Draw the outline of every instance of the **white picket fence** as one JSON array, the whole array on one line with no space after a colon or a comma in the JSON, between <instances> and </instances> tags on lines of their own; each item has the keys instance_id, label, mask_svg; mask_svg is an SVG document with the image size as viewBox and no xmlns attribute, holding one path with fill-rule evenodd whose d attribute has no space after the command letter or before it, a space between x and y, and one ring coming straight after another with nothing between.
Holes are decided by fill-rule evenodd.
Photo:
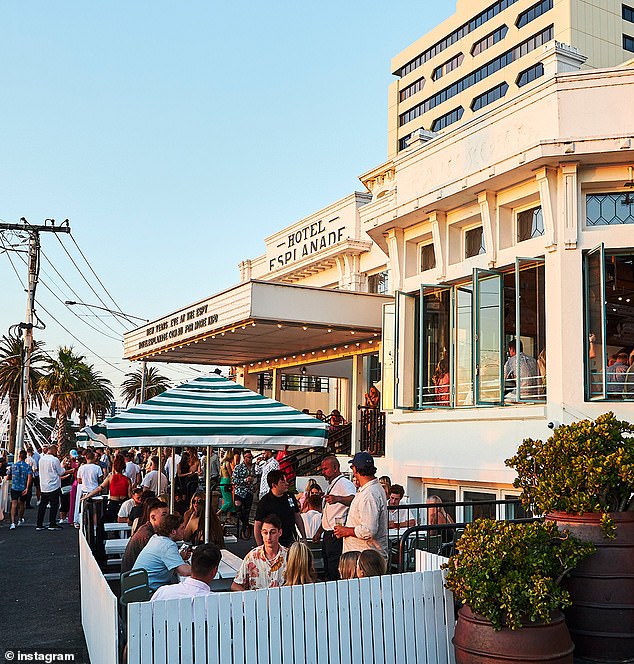
<instances>
[{"instance_id":1,"label":"white picket fence","mask_svg":"<svg viewBox=\"0 0 634 664\"><path fill-rule=\"evenodd\" d=\"M94 558L83 532L79 531L80 570L80 585L81 619L91 664L118 664L118 626L117 599L108 585L99 566Z\"/></svg>"},{"instance_id":2,"label":"white picket fence","mask_svg":"<svg viewBox=\"0 0 634 664\"><path fill-rule=\"evenodd\" d=\"M416 550L415 555L416 567L416 571L425 571L440 570L442 564L447 562L448 558L422 550Z\"/></svg>"},{"instance_id":3,"label":"white picket fence","mask_svg":"<svg viewBox=\"0 0 634 664\"><path fill-rule=\"evenodd\" d=\"M443 586L442 572L437 570L236 593L213 593L205 597L131 604L128 608L128 664L317 664L350 664L362 662L389 664L454 664L452 640L454 629L453 597Z\"/></svg>"}]
</instances>

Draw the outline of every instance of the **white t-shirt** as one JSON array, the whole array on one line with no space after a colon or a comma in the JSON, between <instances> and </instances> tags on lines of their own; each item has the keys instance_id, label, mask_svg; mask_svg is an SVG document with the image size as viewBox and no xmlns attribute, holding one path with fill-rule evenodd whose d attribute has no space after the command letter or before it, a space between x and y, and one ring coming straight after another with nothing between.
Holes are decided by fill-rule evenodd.
<instances>
[{"instance_id":1,"label":"white t-shirt","mask_svg":"<svg viewBox=\"0 0 634 664\"><path fill-rule=\"evenodd\" d=\"M127 461L125 470L124 474L130 479L133 484L136 482L137 477L140 472L140 468L137 464L132 461Z\"/></svg>"},{"instance_id":2,"label":"white t-shirt","mask_svg":"<svg viewBox=\"0 0 634 664\"><path fill-rule=\"evenodd\" d=\"M345 519L348 513L349 508L345 505L341 503L336 503L328 504L325 500L323 504L322 523L323 531L333 531L336 524L335 518ZM356 495L356 488L352 482L341 474L332 480L327 489L325 495L342 496L352 496Z\"/></svg>"},{"instance_id":3,"label":"white t-shirt","mask_svg":"<svg viewBox=\"0 0 634 664\"><path fill-rule=\"evenodd\" d=\"M171 472L172 458L173 457L169 456L165 464L165 474L169 480L171 476ZM180 464L181 455L175 453L175 465L174 474L176 477L176 470L178 467L179 462Z\"/></svg>"},{"instance_id":4,"label":"white t-shirt","mask_svg":"<svg viewBox=\"0 0 634 664\"><path fill-rule=\"evenodd\" d=\"M81 479L80 488L81 492L90 492L96 489L100 484L99 480L103 474L102 468L94 463L89 463L81 465L77 471L77 476L78 480Z\"/></svg>"},{"instance_id":5,"label":"white t-shirt","mask_svg":"<svg viewBox=\"0 0 634 664\"><path fill-rule=\"evenodd\" d=\"M120 518L128 518L132 509L135 505L135 501L131 498L122 503L122 504L117 515L119 519Z\"/></svg>"},{"instance_id":6,"label":"white t-shirt","mask_svg":"<svg viewBox=\"0 0 634 664\"><path fill-rule=\"evenodd\" d=\"M311 539L316 533L321 525L322 515L319 511L315 510L309 510L309 511L301 513L302 520L304 521L305 532L308 539Z\"/></svg>"},{"instance_id":7,"label":"white t-shirt","mask_svg":"<svg viewBox=\"0 0 634 664\"><path fill-rule=\"evenodd\" d=\"M155 470L152 470L146 475L141 484L142 487L147 488L155 493L157 496L166 492L167 491L168 481L165 475Z\"/></svg>"},{"instance_id":8,"label":"white t-shirt","mask_svg":"<svg viewBox=\"0 0 634 664\"><path fill-rule=\"evenodd\" d=\"M58 458L49 454L43 454L39 461L40 488L43 493L49 493L61 488L61 476L65 474L66 470L62 467Z\"/></svg>"},{"instance_id":9,"label":"white t-shirt","mask_svg":"<svg viewBox=\"0 0 634 664\"><path fill-rule=\"evenodd\" d=\"M204 582L187 576L182 582L176 584L172 584L161 586L152 596L151 601L156 601L172 599L193 598L199 596L205 596L211 593L209 586Z\"/></svg>"}]
</instances>

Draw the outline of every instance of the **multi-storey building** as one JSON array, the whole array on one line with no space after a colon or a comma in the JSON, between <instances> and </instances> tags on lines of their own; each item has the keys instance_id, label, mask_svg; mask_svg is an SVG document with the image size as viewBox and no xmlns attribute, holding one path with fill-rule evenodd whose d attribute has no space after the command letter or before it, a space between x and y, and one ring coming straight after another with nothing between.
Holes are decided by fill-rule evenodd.
<instances>
[{"instance_id":1,"label":"multi-storey building","mask_svg":"<svg viewBox=\"0 0 634 664\"><path fill-rule=\"evenodd\" d=\"M544 75L540 46L554 39L577 48L587 57L584 68L600 68L618 65L634 52L633 7L616 0L506 0L488 1L458 0L455 14L398 54L392 61L392 73L399 78L389 88L389 105L388 151L390 158L404 149L417 130L438 132L461 121L466 121L519 93Z\"/></svg>"}]
</instances>

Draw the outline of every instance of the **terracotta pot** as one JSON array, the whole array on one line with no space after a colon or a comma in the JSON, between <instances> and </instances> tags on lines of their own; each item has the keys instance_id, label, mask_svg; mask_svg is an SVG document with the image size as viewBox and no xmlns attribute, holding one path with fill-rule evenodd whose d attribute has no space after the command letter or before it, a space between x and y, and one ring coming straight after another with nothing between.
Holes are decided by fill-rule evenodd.
<instances>
[{"instance_id":1,"label":"terracotta pot","mask_svg":"<svg viewBox=\"0 0 634 664\"><path fill-rule=\"evenodd\" d=\"M456 664L487 664L497 662L508 664L515 662L538 664L543 663L573 664L573 645L562 613L558 611L553 614L552 622L546 624L541 622L524 624L520 630L503 629L495 632L491 623L484 618L473 613L466 604L459 610L455 633L453 640L456 657Z\"/></svg>"},{"instance_id":2,"label":"terracotta pot","mask_svg":"<svg viewBox=\"0 0 634 664\"><path fill-rule=\"evenodd\" d=\"M587 513L582 515L554 512L545 518L556 522L559 528L569 529L572 534L582 540L592 542L597 548L596 552L581 562L562 584L571 594L573 605L566 612L566 618L575 647L575 655L591 662L634 662L634 512L610 513L616 527L616 539L604 538L600 523L601 514Z\"/></svg>"}]
</instances>

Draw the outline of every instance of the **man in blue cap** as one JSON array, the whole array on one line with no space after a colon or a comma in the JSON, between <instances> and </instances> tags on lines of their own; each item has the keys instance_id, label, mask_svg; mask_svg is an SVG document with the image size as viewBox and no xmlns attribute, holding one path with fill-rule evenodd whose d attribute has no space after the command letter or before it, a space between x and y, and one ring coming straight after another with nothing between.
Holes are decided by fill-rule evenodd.
<instances>
[{"instance_id":1,"label":"man in blue cap","mask_svg":"<svg viewBox=\"0 0 634 664\"><path fill-rule=\"evenodd\" d=\"M350 463L353 476L360 488L352 501L347 517L345 526L336 525L334 529L335 536L343 539L343 552L352 551L375 550L387 560L388 552L388 525L387 502L385 492L376 478L376 469L373 458L368 452L356 452Z\"/></svg>"}]
</instances>

